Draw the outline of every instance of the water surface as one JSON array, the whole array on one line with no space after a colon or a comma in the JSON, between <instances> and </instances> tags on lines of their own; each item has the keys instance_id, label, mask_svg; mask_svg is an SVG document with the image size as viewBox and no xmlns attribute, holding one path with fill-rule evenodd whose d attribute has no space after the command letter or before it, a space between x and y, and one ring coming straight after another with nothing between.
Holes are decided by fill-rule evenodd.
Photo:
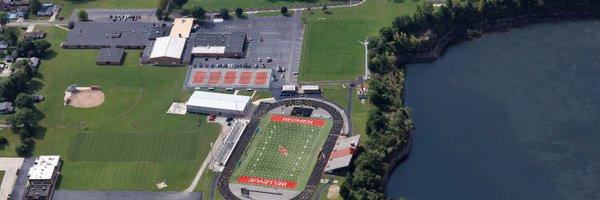
<instances>
[{"instance_id":1,"label":"water surface","mask_svg":"<svg viewBox=\"0 0 600 200\"><path fill-rule=\"evenodd\" d=\"M565 200L570 199L600 199L600 22L588 21L533 25L507 32L490 34L476 40L461 43L452 47L437 61L430 63L409 65L406 72L407 104L412 110L412 117L417 126L411 156L396 168L387 187L387 194L393 198L406 197L410 200L433 199L489 200L522 199Z\"/></svg>"}]
</instances>

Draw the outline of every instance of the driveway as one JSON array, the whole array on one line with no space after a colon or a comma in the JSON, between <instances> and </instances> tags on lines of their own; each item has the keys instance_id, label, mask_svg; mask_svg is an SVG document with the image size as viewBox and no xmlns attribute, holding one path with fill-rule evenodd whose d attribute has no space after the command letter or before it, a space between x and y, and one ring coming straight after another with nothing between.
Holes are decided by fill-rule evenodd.
<instances>
[{"instance_id":1,"label":"driveway","mask_svg":"<svg viewBox=\"0 0 600 200\"><path fill-rule=\"evenodd\" d=\"M19 175L18 173L13 189L12 187L11 199L21 200L25 198L26 192L26 188L28 180L27 174L28 174L30 168L34 165L35 159L34 157L30 157L32 158L27 158L23 159L22 165L20 166L20 170Z\"/></svg>"}]
</instances>

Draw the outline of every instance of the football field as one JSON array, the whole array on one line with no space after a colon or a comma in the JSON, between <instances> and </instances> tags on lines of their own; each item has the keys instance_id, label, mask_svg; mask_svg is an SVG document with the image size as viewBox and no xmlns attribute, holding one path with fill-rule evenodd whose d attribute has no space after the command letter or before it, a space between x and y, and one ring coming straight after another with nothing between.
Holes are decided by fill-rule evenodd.
<instances>
[{"instance_id":1,"label":"football field","mask_svg":"<svg viewBox=\"0 0 600 200\"><path fill-rule=\"evenodd\" d=\"M297 190L303 190L313 169L321 149L325 141L332 126L331 120L327 119L316 119L291 116L267 114L262 119L242 157L238 162L231 178L230 182L242 183Z\"/></svg>"}]
</instances>

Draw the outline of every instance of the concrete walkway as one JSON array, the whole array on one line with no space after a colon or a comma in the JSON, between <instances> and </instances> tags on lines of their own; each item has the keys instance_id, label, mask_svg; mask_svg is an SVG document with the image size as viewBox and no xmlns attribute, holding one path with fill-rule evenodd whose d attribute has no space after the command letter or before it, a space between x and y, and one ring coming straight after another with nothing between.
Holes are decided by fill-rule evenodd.
<instances>
[{"instance_id":1,"label":"concrete walkway","mask_svg":"<svg viewBox=\"0 0 600 200\"><path fill-rule=\"evenodd\" d=\"M320 198L321 193L324 192L335 179L333 176L331 176L326 184L320 189L316 195L316 199L314 200L319 200Z\"/></svg>"},{"instance_id":2,"label":"concrete walkway","mask_svg":"<svg viewBox=\"0 0 600 200\"><path fill-rule=\"evenodd\" d=\"M218 117L213 121L208 121L208 117L206 122L211 123L217 123L221 125L221 130L218 137L212 145L210 150L203 162L193 181L190 186L186 189L185 188L184 192L192 192L195 188L201 177L206 168L210 162L212 158L212 153L217 150L219 146L220 146L224 136L226 135L230 128L227 124L226 119L223 117Z\"/></svg>"},{"instance_id":3,"label":"concrete walkway","mask_svg":"<svg viewBox=\"0 0 600 200\"><path fill-rule=\"evenodd\" d=\"M212 150L211 148L211 150L208 154L199 170L196 175L193 181L190 186L186 189L185 188L184 192L192 192L195 188L207 166L211 158Z\"/></svg>"},{"instance_id":4,"label":"concrete walkway","mask_svg":"<svg viewBox=\"0 0 600 200\"><path fill-rule=\"evenodd\" d=\"M8 199L9 194L12 193L13 187L16 181L17 177L17 172L20 168L22 165L24 159L22 158L0 158L0 171L4 171L4 177L2 180L0 187L0 199Z\"/></svg>"}]
</instances>

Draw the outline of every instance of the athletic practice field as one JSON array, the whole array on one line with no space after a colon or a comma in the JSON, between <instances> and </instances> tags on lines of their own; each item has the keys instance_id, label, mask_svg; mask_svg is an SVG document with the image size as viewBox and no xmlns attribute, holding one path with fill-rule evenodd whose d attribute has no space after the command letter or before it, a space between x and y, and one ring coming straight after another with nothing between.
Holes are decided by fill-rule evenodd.
<instances>
[{"instance_id":1,"label":"athletic practice field","mask_svg":"<svg viewBox=\"0 0 600 200\"><path fill-rule=\"evenodd\" d=\"M316 162L319 153L327 137L328 133L332 127L332 121L328 119L316 119L291 116L267 114L263 117L258 128L254 132L253 138L236 167L231 178L230 182L234 183L251 184L296 190L303 191L306 184Z\"/></svg>"}]
</instances>

